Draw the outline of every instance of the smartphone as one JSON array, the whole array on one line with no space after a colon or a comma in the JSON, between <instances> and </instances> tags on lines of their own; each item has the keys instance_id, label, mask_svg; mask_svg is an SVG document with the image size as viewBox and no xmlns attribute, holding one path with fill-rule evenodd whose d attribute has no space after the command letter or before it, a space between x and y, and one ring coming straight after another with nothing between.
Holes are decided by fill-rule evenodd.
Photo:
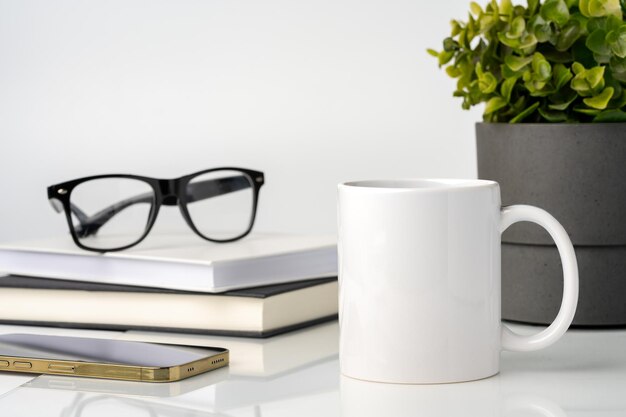
<instances>
[{"instance_id":1,"label":"smartphone","mask_svg":"<svg viewBox=\"0 0 626 417\"><path fill-rule=\"evenodd\" d=\"M226 366L229 362L229 351L224 348L169 345L117 340L28 334L0 334L0 371L4 371L75 376L147 382L167 382L178 381L199 374Z\"/></svg>"}]
</instances>

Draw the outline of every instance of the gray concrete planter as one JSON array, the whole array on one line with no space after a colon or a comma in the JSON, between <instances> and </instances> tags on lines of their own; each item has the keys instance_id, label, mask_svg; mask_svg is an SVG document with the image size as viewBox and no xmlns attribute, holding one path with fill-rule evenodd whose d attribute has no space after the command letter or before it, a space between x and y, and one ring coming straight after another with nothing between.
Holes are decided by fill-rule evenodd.
<instances>
[{"instance_id":1,"label":"gray concrete planter","mask_svg":"<svg viewBox=\"0 0 626 417\"><path fill-rule=\"evenodd\" d=\"M523 203L545 208L560 221L568 232L574 244L579 262L580 276L580 294L578 310L573 323L577 325L592 326L626 325L626 124L504 124L478 123L476 127L478 167L479 178L495 180L501 185L502 201L504 205ZM558 253L549 235L536 225L523 223L514 225L503 235L502 272L502 316L506 319L532 323L550 323L556 315L561 301L562 275Z\"/></svg>"}]
</instances>

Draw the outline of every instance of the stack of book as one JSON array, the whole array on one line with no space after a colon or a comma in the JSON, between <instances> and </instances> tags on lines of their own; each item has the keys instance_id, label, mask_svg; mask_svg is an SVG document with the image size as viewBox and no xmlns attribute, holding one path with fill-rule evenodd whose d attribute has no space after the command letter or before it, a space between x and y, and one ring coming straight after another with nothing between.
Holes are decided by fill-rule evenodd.
<instances>
[{"instance_id":1,"label":"stack of book","mask_svg":"<svg viewBox=\"0 0 626 417\"><path fill-rule=\"evenodd\" d=\"M122 330L162 331L233 336L266 337L334 319L337 314L337 257L334 239L330 237L255 234L233 243L221 244L200 241L194 236L152 236L139 246L124 251L101 254L84 251L74 246L70 239L52 239L0 245L0 268L5 274L0 280L0 323Z\"/></svg>"}]
</instances>

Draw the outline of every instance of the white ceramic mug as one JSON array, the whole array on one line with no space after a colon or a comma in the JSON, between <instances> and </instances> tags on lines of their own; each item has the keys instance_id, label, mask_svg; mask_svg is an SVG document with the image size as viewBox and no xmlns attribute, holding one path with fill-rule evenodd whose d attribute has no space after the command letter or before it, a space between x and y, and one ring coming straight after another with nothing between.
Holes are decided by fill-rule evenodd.
<instances>
[{"instance_id":1,"label":"white ceramic mug","mask_svg":"<svg viewBox=\"0 0 626 417\"><path fill-rule=\"evenodd\" d=\"M578 300L578 270L573 246L563 227L546 211L532 206L520 205L501 207L500 191L497 182L481 180L387 180L340 183L338 193L339 265L340 364L343 375L364 380L397 383L445 383L475 380L498 374L500 350L529 351L545 348L563 336L573 318ZM512 224L521 221L535 222L545 228L553 238L560 253L564 276L564 290L560 311L551 326L531 336L520 336L501 324L500 304L501 294L501 233Z\"/></svg>"}]
</instances>

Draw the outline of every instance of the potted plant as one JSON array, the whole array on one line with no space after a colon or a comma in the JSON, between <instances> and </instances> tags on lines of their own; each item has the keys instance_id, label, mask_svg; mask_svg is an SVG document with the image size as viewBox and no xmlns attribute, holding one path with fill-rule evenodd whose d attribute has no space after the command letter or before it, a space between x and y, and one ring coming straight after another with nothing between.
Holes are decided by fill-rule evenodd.
<instances>
[{"instance_id":1,"label":"potted plant","mask_svg":"<svg viewBox=\"0 0 626 417\"><path fill-rule=\"evenodd\" d=\"M453 20L451 36L446 38L440 51L428 50L458 83L454 95L460 98L464 109L484 103L484 121L476 125L478 174L480 178L495 180L501 184L503 205L525 202L545 208L562 222L576 247L580 273L580 299L574 325L626 325L626 7L623 0L529 0L525 6L513 5L510 0L494 1L483 7L471 2L471 12L465 21ZM503 236L503 288L502 310L504 318L535 323L550 323L559 309L562 275L558 254L550 237L538 227L522 224L511 228Z\"/></svg>"}]
</instances>

